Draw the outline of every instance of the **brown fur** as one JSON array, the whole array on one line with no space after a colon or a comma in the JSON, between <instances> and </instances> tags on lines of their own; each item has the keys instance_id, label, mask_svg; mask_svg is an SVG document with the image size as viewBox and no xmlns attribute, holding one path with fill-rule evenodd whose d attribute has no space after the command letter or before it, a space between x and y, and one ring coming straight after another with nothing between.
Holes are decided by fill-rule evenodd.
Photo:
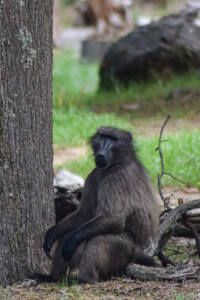
<instances>
[{"instance_id":1,"label":"brown fur","mask_svg":"<svg viewBox=\"0 0 200 300\"><path fill-rule=\"evenodd\" d=\"M105 20L108 24L110 16L113 12L117 11L118 7L119 6L114 5L112 0L89 0L88 2L87 0L88 9L93 15L96 22L97 24L100 19L103 20Z\"/></svg>"},{"instance_id":2,"label":"brown fur","mask_svg":"<svg viewBox=\"0 0 200 300\"><path fill-rule=\"evenodd\" d=\"M114 137L118 138L119 146L113 147L112 160L108 168L102 169L96 167L89 175L86 181L79 207L76 211L63 219L50 230L50 235L47 231L46 239L50 239L52 245L56 239L61 238L58 245L53 258L52 275L55 279L61 279L65 274L68 269L68 279L73 278L82 282L92 282L104 279L113 274L118 274L123 272L128 263L132 261L137 261L137 256L141 254L141 256L138 260L141 264L142 250L148 245L149 241L153 237L158 226L159 212L157 204L154 196L149 178L143 166L136 156L132 143L132 138L129 132L109 127L101 127L95 136L90 140L95 154L97 147L96 140L97 136L102 135ZM62 249L67 234L85 226L95 232L97 232L80 244L71 258L67 263L62 256Z\"/></svg>"}]
</instances>

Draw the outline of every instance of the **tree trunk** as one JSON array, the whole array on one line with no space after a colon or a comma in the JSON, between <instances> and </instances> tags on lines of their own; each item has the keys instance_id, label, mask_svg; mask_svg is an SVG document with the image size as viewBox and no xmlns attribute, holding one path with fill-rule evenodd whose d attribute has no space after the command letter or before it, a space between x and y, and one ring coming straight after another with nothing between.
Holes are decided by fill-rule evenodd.
<instances>
[{"instance_id":1,"label":"tree trunk","mask_svg":"<svg viewBox=\"0 0 200 300\"><path fill-rule=\"evenodd\" d=\"M53 0L22 0L0 0L0 7L0 238L1 242L0 253L0 283L4 285L23 279L33 272L44 271L48 266L48 262L44 256L42 248L44 233L53 222L54 213L53 190L53 177L52 124L52 14Z\"/></svg>"}]
</instances>

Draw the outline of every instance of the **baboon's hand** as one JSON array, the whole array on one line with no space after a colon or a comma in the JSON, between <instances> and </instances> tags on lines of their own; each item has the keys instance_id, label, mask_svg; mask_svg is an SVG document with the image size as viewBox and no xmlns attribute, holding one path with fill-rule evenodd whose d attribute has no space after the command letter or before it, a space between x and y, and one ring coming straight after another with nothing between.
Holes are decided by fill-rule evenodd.
<instances>
[{"instance_id":1,"label":"baboon's hand","mask_svg":"<svg viewBox=\"0 0 200 300\"><path fill-rule=\"evenodd\" d=\"M70 260L73 254L76 250L78 246L78 245L73 237L73 235L69 234L64 241L63 247L62 249L62 253L63 257L67 260Z\"/></svg>"},{"instance_id":2,"label":"baboon's hand","mask_svg":"<svg viewBox=\"0 0 200 300\"><path fill-rule=\"evenodd\" d=\"M50 256L51 249L53 245L56 240L56 236L55 233L56 229L56 225L47 230L46 234L45 235L43 246L43 248L48 258L51 259L51 254Z\"/></svg>"}]
</instances>

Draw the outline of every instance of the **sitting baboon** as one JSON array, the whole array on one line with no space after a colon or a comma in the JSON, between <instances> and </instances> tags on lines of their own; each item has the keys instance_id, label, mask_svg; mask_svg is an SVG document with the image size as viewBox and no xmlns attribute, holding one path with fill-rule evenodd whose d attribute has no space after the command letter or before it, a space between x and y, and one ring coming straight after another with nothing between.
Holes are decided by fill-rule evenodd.
<instances>
[{"instance_id":1,"label":"sitting baboon","mask_svg":"<svg viewBox=\"0 0 200 300\"><path fill-rule=\"evenodd\" d=\"M46 234L44 242L44 250L49 258L51 249L56 240L60 240L53 256L52 271L51 278L58 280L62 279L67 274L69 280L73 278L81 282L92 282L105 279L109 276L122 273L129 262L135 262L149 264L153 264L153 259L145 256L142 251L153 237L158 226L159 212L152 190L149 178L142 164L137 157L130 132L111 127L103 127L102 125L91 139L91 144L94 154L96 167L87 177L81 200L78 209L49 229Z\"/></svg>"}]
</instances>

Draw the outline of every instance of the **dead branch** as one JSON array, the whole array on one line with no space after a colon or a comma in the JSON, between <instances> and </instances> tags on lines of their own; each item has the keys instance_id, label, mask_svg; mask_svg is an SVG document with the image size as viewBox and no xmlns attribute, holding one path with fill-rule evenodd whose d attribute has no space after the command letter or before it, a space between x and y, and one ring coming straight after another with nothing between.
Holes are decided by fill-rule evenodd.
<instances>
[{"instance_id":1,"label":"dead branch","mask_svg":"<svg viewBox=\"0 0 200 300\"><path fill-rule=\"evenodd\" d=\"M194 236L195 242L196 242L197 252L200 258L200 239L198 231L195 227L195 225L188 221L185 215L184 218L184 222L186 226L190 229Z\"/></svg>"},{"instance_id":2,"label":"dead branch","mask_svg":"<svg viewBox=\"0 0 200 300\"><path fill-rule=\"evenodd\" d=\"M157 150L159 150L160 159L161 163L161 172L158 176L158 187L160 196L164 204L164 210L161 214L160 218L161 224L158 232L156 236L149 249L145 251L148 255L157 255L161 261L163 266L167 266L169 264L174 264L171 260L163 254L162 250L165 245L172 236L183 236L189 238L194 238L196 242L197 251L200 257L200 247L199 226L200 220L198 215L192 216L188 215L188 211L192 209L190 205L194 205L197 209L200 204L200 200L193 201L183 205L183 200L179 198L179 207L172 209L169 205L170 197L164 198L162 191L162 185L161 180L164 174L182 183L181 181L171 174L165 170L163 155L161 147L161 143L163 142L162 137L164 129L170 117L169 115L168 115L162 126L159 137L159 141Z\"/></svg>"},{"instance_id":3,"label":"dead branch","mask_svg":"<svg viewBox=\"0 0 200 300\"><path fill-rule=\"evenodd\" d=\"M168 214L164 220L160 225L159 229L155 237L155 238L151 244L151 246L147 249L144 251L149 255L157 255L163 248L168 241L176 232L177 224L180 226L178 223L186 213L188 211L193 209L200 208L200 199L198 199L183 204L171 210L170 210Z\"/></svg>"},{"instance_id":4,"label":"dead branch","mask_svg":"<svg viewBox=\"0 0 200 300\"><path fill-rule=\"evenodd\" d=\"M188 279L198 279L200 274L200 266L191 266L193 265L182 266L167 268L150 267L142 266L135 264L131 263L133 264L129 264L126 270L126 274L132 278L133 279L138 279L142 281L161 281L165 280L182 281Z\"/></svg>"},{"instance_id":5,"label":"dead branch","mask_svg":"<svg viewBox=\"0 0 200 300\"><path fill-rule=\"evenodd\" d=\"M179 182L182 184L184 183L176 177L170 173L165 171L165 169L163 155L161 147L161 143L168 141L166 140L162 140L162 138L163 132L168 121L170 117L170 115L168 115L163 124L160 132L159 139L158 148L157 146L156 151L158 150L159 152L161 164L161 172L158 176L158 187L160 196L164 204L164 209L169 210L171 210L171 208L168 204L170 199L170 197L164 197L162 191L162 185L161 180L164 175L166 175Z\"/></svg>"},{"instance_id":6,"label":"dead branch","mask_svg":"<svg viewBox=\"0 0 200 300\"><path fill-rule=\"evenodd\" d=\"M194 209L200 208L200 199L195 200L185 203L179 198L179 206L173 209L169 205L169 201L170 197L166 198L163 196L161 182L163 175L167 175L180 182L175 176L165 171L164 161L161 147L163 131L170 117L168 115L161 129L158 148L161 162L161 174L158 175L158 187L160 196L163 201L165 210L161 213L160 220L160 226L156 235L149 248L144 250L144 253L150 256L154 256L157 255L164 267L168 265L173 265L173 267L167 268L164 268L140 266L134 263L127 265L126 274L132 278L144 281L151 280L158 281L167 280L182 281L188 279L198 279L200 275L200 266L195 266L189 265L185 266L181 265L177 266L167 257L163 254L163 248L172 236L191 238L195 239L196 243L197 251L200 257L200 240L199 236L200 228L200 222L199 213L195 214L189 212Z\"/></svg>"},{"instance_id":7,"label":"dead branch","mask_svg":"<svg viewBox=\"0 0 200 300\"><path fill-rule=\"evenodd\" d=\"M181 223L181 220L179 224L178 222L173 233L173 237L185 238L190 239L194 239L195 237L192 231L187 227ZM200 224L195 224L195 228L200 234Z\"/></svg>"},{"instance_id":8,"label":"dead branch","mask_svg":"<svg viewBox=\"0 0 200 300\"><path fill-rule=\"evenodd\" d=\"M160 132L158 147L156 150L160 151L159 152L161 164L161 174L158 175L158 187L160 196L163 201L164 205L164 208L168 210L170 210L171 209L168 204L165 197L163 195L161 185L161 180L164 174L165 174L164 161L161 147L162 139L162 135L165 127L170 117L169 114L164 122Z\"/></svg>"}]
</instances>

